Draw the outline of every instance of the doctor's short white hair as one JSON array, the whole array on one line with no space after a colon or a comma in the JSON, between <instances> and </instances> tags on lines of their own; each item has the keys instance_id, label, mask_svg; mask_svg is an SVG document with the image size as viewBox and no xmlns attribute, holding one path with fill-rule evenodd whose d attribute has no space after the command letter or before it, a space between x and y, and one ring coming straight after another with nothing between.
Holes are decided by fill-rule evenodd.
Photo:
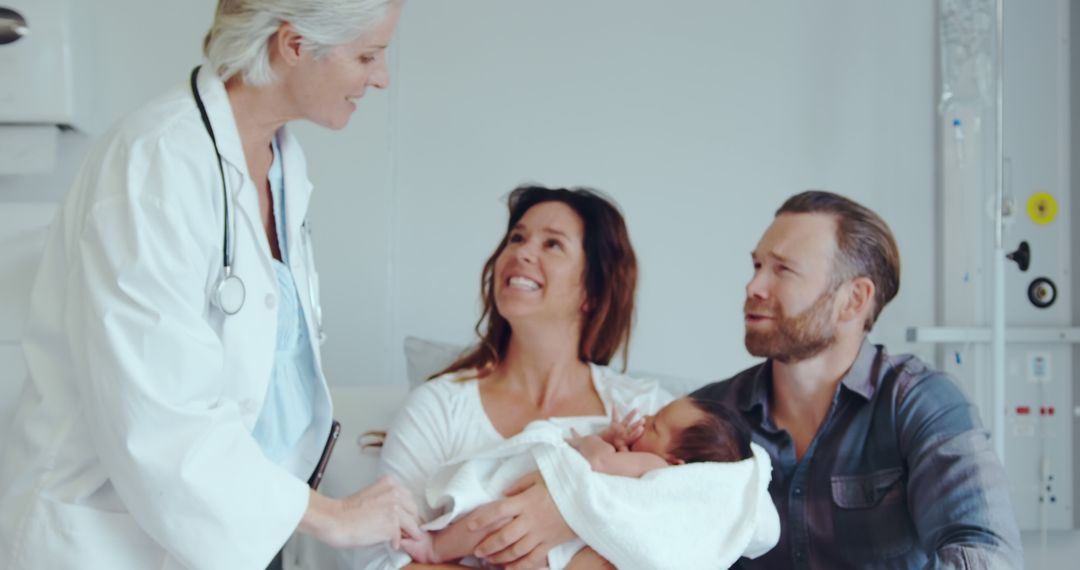
<instances>
[{"instance_id":1,"label":"doctor's short white hair","mask_svg":"<svg viewBox=\"0 0 1080 570\"><path fill-rule=\"evenodd\" d=\"M211 67L224 82L239 73L248 85L263 86L273 83L274 78L269 59L269 41L282 23L288 22L303 37L303 48L314 50L315 57L320 57L333 48L356 40L379 24L392 6L401 4L404 0L219 0L213 24L204 41L204 53Z\"/></svg>"}]
</instances>

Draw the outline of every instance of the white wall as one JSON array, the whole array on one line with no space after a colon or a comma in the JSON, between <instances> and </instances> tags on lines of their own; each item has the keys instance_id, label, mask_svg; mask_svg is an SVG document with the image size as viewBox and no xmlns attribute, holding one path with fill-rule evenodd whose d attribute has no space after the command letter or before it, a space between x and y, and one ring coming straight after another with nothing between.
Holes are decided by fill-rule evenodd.
<instances>
[{"instance_id":1,"label":"white wall","mask_svg":"<svg viewBox=\"0 0 1080 570\"><path fill-rule=\"evenodd\" d=\"M477 314L478 273L506 223L502 197L519 182L597 186L612 195L625 209L641 263L638 320L631 367L704 379L727 375L750 363L741 346L740 302L749 270L748 253L784 196L808 188L825 188L851 195L884 213L897 234L905 260L903 288L874 335L901 351L904 326L932 322L933 126L934 27L931 5L853 3L839 0L789 6L762 3L686 1L676 11L656 12L654 2L477 2L464 3L409 2L392 54L392 91L368 94L347 130L336 133L299 125L317 189L311 215L320 257L329 340L325 348L327 373L337 383L392 383L404 378L401 338L408 333L467 343ZM180 81L200 58L201 38L211 19L214 0L159 5L129 0L100 0L92 12L98 33L93 48L99 123L108 123ZM91 138L65 133L58 172L48 176L0 176L0 201L58 200L66 189Z\"/></svg>"},{"instance_id":2,"label":"white wall","mask_svg":"<svg viewBox=\"0 0 1080 570\"><path fill-rule=\"evenodd\" d=\"M509 3L490 0L466 3L410 2L396 49L401 62L396 93L394 245L393 304L398 312L392 343L403 334L426 334L448 340L469 340L477 311L479 269L501 234L506 219L501 197L521 181L596 186L613 195L625 210L641 264L638 323L631 353L631 368L706 379L729 375L751 363L742 346L741 302L750 270L749 253L784 197L807 188L824 188L847 194L882 212L895 230L904 256L904 285L874 335L904 352L903 327L932 322L933 226L934 15L931 3L863 3L835 1L809 3L681 2L675 10L661 10L655 2L587 3L559 0L536 3Z\"/></svg>"}]
</instances>

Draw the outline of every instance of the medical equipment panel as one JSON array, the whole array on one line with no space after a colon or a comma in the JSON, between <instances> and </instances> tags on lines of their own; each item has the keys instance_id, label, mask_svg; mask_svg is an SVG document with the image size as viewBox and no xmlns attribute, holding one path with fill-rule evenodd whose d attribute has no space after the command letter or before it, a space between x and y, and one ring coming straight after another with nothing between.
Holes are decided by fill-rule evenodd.
<instances>
[{"instance_id":1,"label":"medical equipment panel","mask_svg":"<svg viewBox=\"0 0 1080 570\"><path fill-rule=\"evenodd\" d=\"M909 341L937 343L940 366L956 377L979 408L996 452L1002 456L1009 482L1013 505L1021 530L1063 530L1077 528L1075 476L1076 370L1080 330L1073 318L1075 298L1072 271L1074 236L1070 187L1070 110L1068 0L1032 4L989 0L941 0L942 95L939 120L940 208L938 215L940 242L940 287L938 326L909 328Z\"/></svg>"}]
</instances>

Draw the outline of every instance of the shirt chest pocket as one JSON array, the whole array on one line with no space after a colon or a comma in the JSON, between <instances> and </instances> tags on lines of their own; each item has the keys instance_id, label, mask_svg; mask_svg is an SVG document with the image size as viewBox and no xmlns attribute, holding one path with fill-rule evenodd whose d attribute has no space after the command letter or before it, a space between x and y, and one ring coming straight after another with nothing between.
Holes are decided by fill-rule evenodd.
<instances>
[{"instance_id":1,"label":"shirt chest pocket","mask_svg":"<svg viewBox=\"0 0 1080 570\"><path fill-rule=\"evenodd\" d=\"M906 499L906 487L901 466L857 475L840 475L831 477L831 490L833 505L833 524L836 537L846 537L844 550L852 557L851 563L862 564L899 555L909 551L915 543L916 533L907 508Z\"/></svg>"}]
</instances>

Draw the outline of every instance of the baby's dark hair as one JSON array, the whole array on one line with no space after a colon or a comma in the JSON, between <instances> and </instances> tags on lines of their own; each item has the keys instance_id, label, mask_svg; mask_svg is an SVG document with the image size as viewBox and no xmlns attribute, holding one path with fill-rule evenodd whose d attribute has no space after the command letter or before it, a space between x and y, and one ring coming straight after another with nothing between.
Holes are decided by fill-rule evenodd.
<instances>
[{"instance_id":1,"label":"baby's dark hair","mask_svg":"<svg viewBox=\"0 0 1080 570\"><path fill-rule=\"evenodd\" d=\"M670 455L687 463L704 462L736 462L751 457L750 434L739 417L725 405L716 401L687 397L688 400L705 413L705 419L685 429Z\"/></svg>"}]
</instances>

